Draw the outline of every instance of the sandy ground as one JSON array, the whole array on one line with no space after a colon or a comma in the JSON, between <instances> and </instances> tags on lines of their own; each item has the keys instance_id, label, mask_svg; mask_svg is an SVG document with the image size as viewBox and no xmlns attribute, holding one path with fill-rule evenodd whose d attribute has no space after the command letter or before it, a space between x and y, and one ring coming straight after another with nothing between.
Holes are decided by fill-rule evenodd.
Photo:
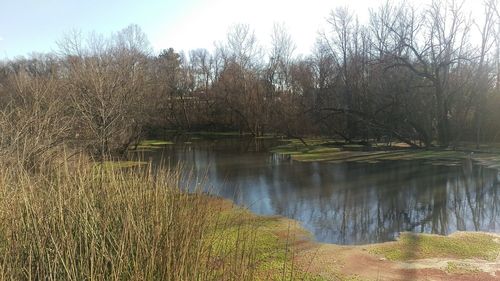
<instances>
[{"instance_id":1,"label":"sandy ground","mask_svg":"<svg viewBox=\"0 0 500 281\"><path fill-rule=\"evenodd\" d=\"M500 258L493 262L478 260L434 259L424 259L405 262L389 261L383 258L370 253L367 249L361 246L347 247L335 245L321 244L311 245L308 250L304 248L296 252L296 260L298 265L304 270L321 276L328 280L500 280ZM459 265L459 268L450 273L447 269L449 261Z\"/></svg>"},{"instance_id":2,"label":"sandy ground","mask_svg":"<svg viewBox=\"0 0 500 281\"><path fill-rule=\"evenodd\" d=\"M328 280L399 280L403 281L424 280L500 280L500 252L495 261L490 261L475 259L434 258L414 260L405 262L397 261L390 261L381 256L371 253L370 248L377 245L353 246L345 246L313 242L297 225L297 232L294 245L295 263L302 270L322 277ZM496 237L500 244L500 235L490 234ZM453 267L449 268L451 263Z\"/></svg>"}]
</instances>

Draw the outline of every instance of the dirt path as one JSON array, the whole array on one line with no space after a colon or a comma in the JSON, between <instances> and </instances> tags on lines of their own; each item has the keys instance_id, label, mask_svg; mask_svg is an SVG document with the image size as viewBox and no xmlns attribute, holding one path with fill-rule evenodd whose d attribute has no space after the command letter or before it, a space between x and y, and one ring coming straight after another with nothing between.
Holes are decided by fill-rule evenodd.
<instances>
[{"instance_id":1,"label":"dirt path","mask_svg":"<svg viewBox=\"0 0 500 281\"><path fill-rule=\"evenodd\" d=\"M500 280L500 252L496 260L492 261L477 259L431 258L407 261L390 261L381 256L372 253L369 249L377 245L355 246L344 246L311 242L307 237L303 236L296 240L295 247L296 264L303 270L320 276L327 280L430 280L450 281L455 280ZM500 235L491 235L495 237L500 240Z\"/></svg>"},{"instance_id":2,"label":"dirt path","mask_svg":"<svg viewBox=\"0 0 500 281\"><path fill-rule=\"evenodd\" d=\"M335 245L319 244L317 247L312 247L307 250L297 252L297 264L303 269L312 273L318 274L328 280L451 280L500 280L500 261L490 262L480 260L432 259L427 259L404 262L399 262L389 261L383 258L370 253L365 248L359 247L344 247ZM450 264L457 266L450 269Z\"/></svg>"}]
</instances>

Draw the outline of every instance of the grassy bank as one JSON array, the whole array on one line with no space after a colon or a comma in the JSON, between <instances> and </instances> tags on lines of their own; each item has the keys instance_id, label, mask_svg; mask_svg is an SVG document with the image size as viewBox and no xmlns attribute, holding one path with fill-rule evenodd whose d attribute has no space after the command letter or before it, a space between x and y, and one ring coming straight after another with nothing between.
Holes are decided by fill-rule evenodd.
<instances>
[{"instance_id":1,"label":"grassy bank","mask_svg":"<svg viewBox=\"0 0 500 281\"><path fill-rule=\"evenodd\" d=\"M458 232L449 236L444 236L424 234L403 233L397 241L373 246L371 250L373 253L381 255L390 260L397 261L404 261L421 259L438 258L473 259L479 259L487 261L494 261L500 253L500 244L491 234L483 233Z\"/></svg>"},{"instance_id":2,"label":"grassy bank","mask_svg":"<svg viewBox=\"0 0 500 281\"><path fill-rule=\"evenodd\" d=\"M0 279L5 280L289 280L297 278L310 278L293 267L289 236L281 236L274 229L282 227L283 221L279 219L258 217L243 209L234 207L230 202L209 196L200 192L184 193L179 183L183 173L179 170L152 173L146 165L132 169L124 170L112 165L101 166L65 163L64 167L42 174L30 174L6 167L0 170L0 216L3 222L0 228Z\"/></svg>"},{"instance_id":3,"label":"grassy bank","mask_svg":"<svg viewBox=\"0 0 500 281\"><path fill-rule=\"evenodd\" d=\"M484 147L479 151L472 151L445 149L412 149L403 144L397 143L389 145L383 144L376 144L373 146L365 146L357 144L348 144L326 139L307 139L305 144L298 140L288 140L282 145L275 147L272 152L284 155L289 155L294 161L311 162L318 161L333 162L353 162L376 163L381 161L394 160L421 160L433 165L442 165L453 166L460 165L464 160L471 159L485 166L493 168L500 168L500 151L493 147Z\"/></svg>"}]
</instances>

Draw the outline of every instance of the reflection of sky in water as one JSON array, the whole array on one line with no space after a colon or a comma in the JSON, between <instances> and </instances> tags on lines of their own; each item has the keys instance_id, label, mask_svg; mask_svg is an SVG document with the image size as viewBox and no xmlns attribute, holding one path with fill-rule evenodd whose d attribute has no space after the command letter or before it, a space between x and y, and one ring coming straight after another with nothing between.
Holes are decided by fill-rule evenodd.
<instances>
[{"instance_id":1,"label":"reflection of sky in water","mask_svg":"<svg viewBox=\"0 0 500 281\"><path fill-rule=\"evenodd\" d=\"M210 187L211 192L233 200L259 214L271 215L278 214L298 220L320 241L347 244L378 242L392 240L402 231L448 234L457 230L500 231L500 210L498 203L500 175L496 170L488 169L467 163L460 167L433 166L414 161L385 162L374 164L352 163L307 163L293 162L285 157L263 152L252 152L261 145L270 145L263 141L257 144L226 140L215 143L201 142L194 145L172 146L150 157L159 159L161 154L172 163L182 162L200 181L204 180Z\"/></svg>"}]
</instances>

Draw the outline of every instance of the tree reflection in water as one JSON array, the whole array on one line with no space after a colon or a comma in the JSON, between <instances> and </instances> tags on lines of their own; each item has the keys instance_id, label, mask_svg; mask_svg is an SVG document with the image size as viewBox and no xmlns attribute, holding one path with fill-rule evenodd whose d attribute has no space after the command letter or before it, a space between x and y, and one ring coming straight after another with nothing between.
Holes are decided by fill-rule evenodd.
<instances>
[{"instance_id":1,"label":"tree reflection in water","mask_svg":"<svg viewBox=\"0 0 500 281\"><path fill-rule=\"evenodd\" d=\"M273 144L263 141L256 143L246 143L239 140L219 140L215 142L198 142L192 145L176 145L148 156L158 159L161 155L173 163L181 162L201 178L206 176L206 183L213 192L247 206L254 212L267 215L274 214L283 215L300 221L319 241L346 244L360 244L393 240L401 231L448 234L458 230L499 232L500 214L498 204L499 174L497 170L485 168L466 160L460 167L435 166L417 161L390 161L372 164L362 163L306 163L294 162L285 157L265 152Z\"/></svg>"}]
</instances>

